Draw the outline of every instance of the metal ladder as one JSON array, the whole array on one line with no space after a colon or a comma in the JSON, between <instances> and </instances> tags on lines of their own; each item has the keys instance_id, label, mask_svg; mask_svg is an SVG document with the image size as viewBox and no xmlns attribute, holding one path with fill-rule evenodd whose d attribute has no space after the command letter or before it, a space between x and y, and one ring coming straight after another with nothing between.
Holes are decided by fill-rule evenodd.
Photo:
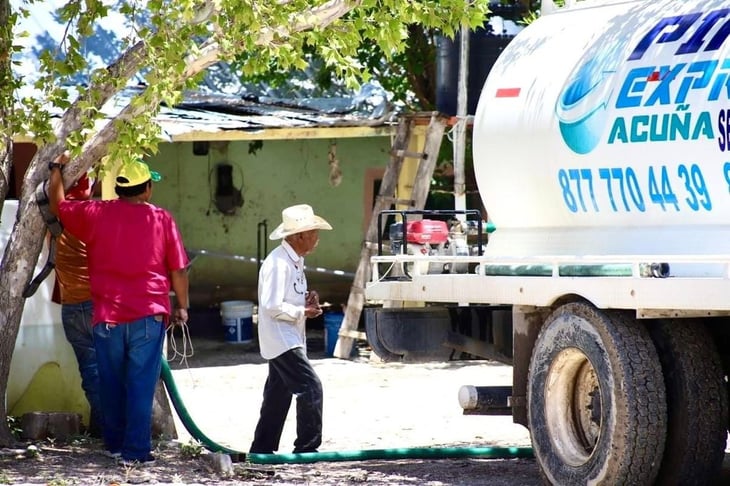
<instances>
[{"instance_id":1,"label":"metal ladder","mask_svg":"<svg viewBox=\"0 0 730 486\"><path fill-rule=\"evenodd\" d=\"M365 301L365 285L370 277L370 257L377 252L378 235L383 233L384 227L378 226L378 216L381 211L389 209L393 204L405 206L409 209L423 209L428 195L432 177L448 120L447 117L437 112L405 115L401 117L390 153L390 160L386 167L378 195L376 198L361 250L360 258L348 299L343 320L339 332L333 355L339 358L349 359L355 339L366 339L365 333L357 331L360 318ZM414 178L410 200L397 199L396 190L405 158L414 158L420 161ZM422 152L410 152L408 149L416 131L416 126L422 125L428 120Z\"/></svg>"}]
</instances>

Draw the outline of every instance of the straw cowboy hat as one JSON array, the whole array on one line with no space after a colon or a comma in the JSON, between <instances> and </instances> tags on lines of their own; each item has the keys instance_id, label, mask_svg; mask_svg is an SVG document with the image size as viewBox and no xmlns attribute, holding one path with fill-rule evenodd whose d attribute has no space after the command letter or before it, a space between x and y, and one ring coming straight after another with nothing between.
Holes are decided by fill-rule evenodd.
<instances>
[{"instance_id":1,"label":"straw cowboy hat","mask_svg":"<svg viewBox=\"0 0 730 486\"><path fill-rule=\"evenodd\" d=\"M332 228L330 224L322 218L314 214L312 207L306 204L299 204L287 208L282 211L282 223L268 236L272 240L280 239L290 235L315 229L324 230L331 230Z\"/></svg>"}]
</instances>

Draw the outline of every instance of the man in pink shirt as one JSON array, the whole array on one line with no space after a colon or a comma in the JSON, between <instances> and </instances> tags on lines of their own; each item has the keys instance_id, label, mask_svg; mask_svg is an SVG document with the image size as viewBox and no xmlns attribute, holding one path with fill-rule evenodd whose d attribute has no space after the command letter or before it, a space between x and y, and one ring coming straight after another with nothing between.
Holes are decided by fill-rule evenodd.
<instances>
[{"instance_id":1,"label":"man in pink shirt","mask_svg":"<svg viewBox=\"0 0 730 486\"><path fill-rule=\"evenodd\" d=\"M140 160L123 165L116 177L115 191L120 198L106 201L72 201L66 200L61 171L70 158L65 152L50 164L49 202L51 211L58 217L66 230L86 244L93 311L94 346L97 356L104 421L103 435L107 451L120 458L121 465L154 463L151 451L151 427L153 399L161 368L162 350L166 325L171 322L187 322L188 278L185 268L188 261L180 233L174 220L168 212L149 203L152 192L152 182L160 181L160 176ZM171 313L169 293L171 289L175 292L178 306Z\"/></svg>"}]
</instances>

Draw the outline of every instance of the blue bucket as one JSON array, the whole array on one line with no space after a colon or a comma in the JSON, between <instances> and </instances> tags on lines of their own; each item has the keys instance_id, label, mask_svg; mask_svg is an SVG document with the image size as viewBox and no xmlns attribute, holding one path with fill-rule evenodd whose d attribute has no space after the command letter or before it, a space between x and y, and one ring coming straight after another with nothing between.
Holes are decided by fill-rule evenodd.
<instances>
[{"instance_id":1,"label":"blue bucket","mask_svg":"<svg viewBox=\"0 0 730 486\"><path fill-rule=\"evenodd\" d=\"M324 335L325 355L331 357L334 355L334 351L337 341L339 332L344 316L344 312L330 312L324 314L324 327L325 331Z\"/></svg>"}]
</instances>

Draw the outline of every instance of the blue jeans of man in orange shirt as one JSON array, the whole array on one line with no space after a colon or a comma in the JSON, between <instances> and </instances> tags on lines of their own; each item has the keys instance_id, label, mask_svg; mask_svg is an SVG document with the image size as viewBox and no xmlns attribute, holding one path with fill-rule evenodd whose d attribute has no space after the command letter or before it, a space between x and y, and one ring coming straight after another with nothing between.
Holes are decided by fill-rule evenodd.
<instances>
[{"instance_id":1,"label":"blue jeans of man in orange shirt","mask_svg":"<svg viewBox=\"0 0 730 486\"><path fill-rule=\"evenodd\" d=\"M74 304L63 304L61 310L62 322L66 338L73 350L76 357L85 395L90 406L89 432L92 437L101 437L102 423L102 410L99 389L99 376L93 337L92 321L93 309L91 300Z\"/></svg>"},{"instance_id":2,"label":"blue jeans of man in orange shirt","mask_svg":"<svg viewBox=\"0 0 730 486\"><path fill-rule=\"evenodd\" d=\"M124 460L145 462L151 460L151 439L152 411L154 396L161 369L162 349L165 332L165 324L160 316L149 316L132 322L119 324L101 323L94 326L94 338L100 377L101 402L104 409L104 439L107 449L112 453L119 452Z\"/></svg>"}]
</instances>

